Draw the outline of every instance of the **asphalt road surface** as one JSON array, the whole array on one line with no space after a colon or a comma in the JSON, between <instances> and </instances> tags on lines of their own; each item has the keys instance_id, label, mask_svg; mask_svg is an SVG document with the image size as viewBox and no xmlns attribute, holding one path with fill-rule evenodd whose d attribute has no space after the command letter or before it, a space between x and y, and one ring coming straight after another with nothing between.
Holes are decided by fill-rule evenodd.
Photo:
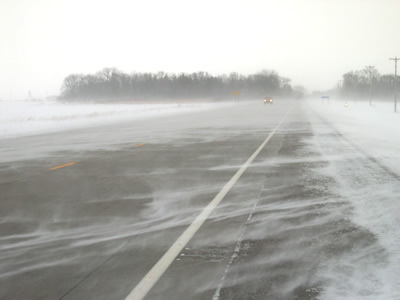
<instances>
[{"instance_id":1,"label":"asphalt road surface","mask_svg":"<svg viewBox=\"0 0 400 300\"><path fill-rule=\"evenodd\" d=\"M277 101L272 105L263 105L262 100L208 111L150 119L107 126L4 140L0 141L0 299L140 299L310 299L325 297L330 290L339 295L349 289L372 296L379 288L379 278L373 278L375 266L387 263L385 253L373 233L353 223L349 217L352 207L346 197L333 194L328 187L341 183L320 171L329 166L326 155L341 155L349 152L350 142L343 139L332 126L310 112L301 101ZM395 176L360 151L341 165L350 174L352 165L367 169L366 174L378 174L396 182ZM359 273L370 275L373 285L354 288L345 285ZM313 130L317 126L326 128L326 135L317 137ZM185 241L176 241L189 227ZM194 220L202 213L208 214L200 222ZM219 196L217 206L208 207ZM224 186L233 179L231 187ZM253 160L245 164L254 153Z\"/></svg>"}]
</instances>

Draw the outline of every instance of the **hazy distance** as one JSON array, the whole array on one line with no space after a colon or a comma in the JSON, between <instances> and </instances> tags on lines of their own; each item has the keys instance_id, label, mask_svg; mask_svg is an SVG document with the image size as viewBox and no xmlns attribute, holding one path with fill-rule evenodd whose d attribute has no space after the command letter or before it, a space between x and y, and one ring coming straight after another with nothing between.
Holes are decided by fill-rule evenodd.
<instances>
[{"instance_id":1,"label":"hazy distance","mask_svg":"<svg viewBox=\"0 0 400 300\"><path fill-rule=\"evenodd\" d=\"M122 1L101 1L1 0L0 8L0 99L19 99L27 97L30 90L34 98L59 94L63 79L71 73L94 73L105 67L115 67L125 72L191 72L204 71L216 74L235 72L247 74L266 69L278 71L279 75L292 79L292 85L302 85L311 90L324 90L335 86L343 73L373 64L381 73L393 73L393 64L388 57L400 56L400 40L396 38L400 22L400 2L395 0L326 0L238 1Z\"/></svg>"}]
</instances>

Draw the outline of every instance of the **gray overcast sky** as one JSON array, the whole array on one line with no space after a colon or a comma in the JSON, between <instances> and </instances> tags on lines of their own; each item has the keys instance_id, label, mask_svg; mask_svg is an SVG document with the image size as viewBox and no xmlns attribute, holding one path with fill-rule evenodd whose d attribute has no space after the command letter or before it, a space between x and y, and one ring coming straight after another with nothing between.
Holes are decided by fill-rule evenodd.
<instances>
[{"instance_id":1,"label":"gray overcast sky","mask_svg":"<svg viewBox=\"0 0 400 300\"><path fill-rule=\"evenodd\" d=\"M276 70L280 75L291 78L294 85L304 85L308 90L332 88L346 71L363 68L367 65L375 65L381 73L392 73L394 66L389 57L400 55L400 0L286 0L264 1L204 0L200 1L180 0L103 1L97 0L0 0L0 98L26 98L30 89L35 97L58 94L64 77L72 73L93 73L105 67L115 67L126 72L136 71L141 72L184 72L207 71L213 74L236 72L247 74L266 69Z\"/></svg>"}]
</instances>

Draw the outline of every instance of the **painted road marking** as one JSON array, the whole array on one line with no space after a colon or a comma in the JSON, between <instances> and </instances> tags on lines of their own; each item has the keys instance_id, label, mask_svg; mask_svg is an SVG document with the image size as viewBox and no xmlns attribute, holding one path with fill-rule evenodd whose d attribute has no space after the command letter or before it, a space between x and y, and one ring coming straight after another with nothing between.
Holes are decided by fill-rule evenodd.
<instances>
[{"instance_id":1,"label":"painted road marking","mask_svg":"<svg viewBox=\"0 0 400 300\"><path fill-rule=\"evenodd\" d=\"M126 300L140 300L144 298L155 284L165 272L178 255L202 225L209 216L222 200L261 151L279 128L287 116L291 109L290 108L276 127L272 131L260 146L225 185L221 190L196 218L192 223L172 245L160 259L136 286L126 298Z\"/></svg>"},{"instance_id":2,"label":"painted road marking","mask_svg":"<svg viewBox=\"0 0 400 300\"><path fill-rule=\"evenodd\" d=\"M78 162L72 162L67 164L66 164L50 168L50 170L54 170L65 167L73 165L77 163Z\"/></svg>"},{"instance_id":3,"label":"painted road marking","mask_svg":"<svg viewBox=\"0 0 400 300\"><path fill-rule=\"evenodd\" d=\"M143 144L139 144L134 147L140 147L145 145L145 143L141 143Z\"/></svg>"}]
</instances>

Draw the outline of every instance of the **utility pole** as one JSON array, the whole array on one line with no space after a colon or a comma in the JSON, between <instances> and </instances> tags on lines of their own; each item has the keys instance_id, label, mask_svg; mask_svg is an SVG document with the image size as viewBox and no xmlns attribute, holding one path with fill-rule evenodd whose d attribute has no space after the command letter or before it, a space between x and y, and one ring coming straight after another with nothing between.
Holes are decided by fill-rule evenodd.
<instances>
[{"instance_id":1,"label":"utility pole","mask_svg":"<svg viewBox=\"0 0 400 300\"><path fill-rule=\"evenodd\" d=\"M372 87L372 71L374 67L375 66L366 66L367 71L368 70L370 82L369 89L369 103L370 107L372 105L371 101Z\"/></svg>"},{"instance_id":2,"label":"utility pole","mask_svg":"<svg viewBox=\"0 0 400 300\"><path fill-rule=\"evenodd\" d=\"M400 58L394 57L396 58L389 58L389 60L394 60L395 62L395 69L394 86L394 112L396 112L397 108L397 61L400 60Z\"/></svg>"}]
</instances>

